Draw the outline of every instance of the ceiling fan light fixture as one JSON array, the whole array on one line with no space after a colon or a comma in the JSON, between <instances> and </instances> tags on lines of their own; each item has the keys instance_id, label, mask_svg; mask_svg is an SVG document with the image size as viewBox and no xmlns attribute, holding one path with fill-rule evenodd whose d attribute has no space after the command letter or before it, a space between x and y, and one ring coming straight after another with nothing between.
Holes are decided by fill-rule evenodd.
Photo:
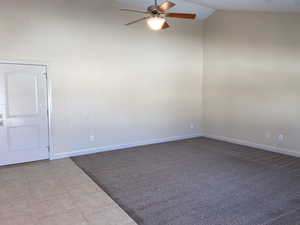
<instances>
[{"instance_id":1,"label":"ceiling fan light fixture","mask_svg":"<svg viewBox=\"0 0 300 225\"><path fill-rule=\"evenodd\" d=\"M152 17L150 17L147 21L148 26L153 30L161 30L166 21L166 19L162 17L156 16Z\"/></svg>"},{"instance_id":2,"label":"ceiling fan light fixture","mask_svg":"<svg viewBox=\"0 0 300 225\"><path fill-rule=\"evenodd\" d=\"M159 5L157 4L157 0L154 0L154 5L150 5L150 6L146 8L146 11L135 10L129 9L121 9L121 11L125 11L144 14L148 15L144 17L126 24L125 23L126 26L138 23L139 22L144 21L146 20L148 25L151 29L156 31L160 30L164 30L170 28L170 24L165 19L171 17L171 18L186 19L195 19L197 15L196 14L188 13L172 13L166 12L170 9L177 5L169 0L167 0L163 3Z\"/></svg>"}]
</instances>

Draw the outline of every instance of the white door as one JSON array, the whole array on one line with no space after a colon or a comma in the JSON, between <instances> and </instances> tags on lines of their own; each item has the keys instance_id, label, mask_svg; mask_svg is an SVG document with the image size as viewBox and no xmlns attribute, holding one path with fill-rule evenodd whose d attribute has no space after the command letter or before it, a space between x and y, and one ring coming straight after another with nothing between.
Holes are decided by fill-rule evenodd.
<instances>
[{"instance_id":1,"label":"white door","mask_svg":"<svg viewBox=\"0 0 300 225\"><path fill-rule=\"evenodd\" d=\"M0 64L0 165L5 165L47 159L49 158L48 128L47 101L47 90L46 67L42 66L22 65L4 64Z\"/></svg>"}]
</instances>

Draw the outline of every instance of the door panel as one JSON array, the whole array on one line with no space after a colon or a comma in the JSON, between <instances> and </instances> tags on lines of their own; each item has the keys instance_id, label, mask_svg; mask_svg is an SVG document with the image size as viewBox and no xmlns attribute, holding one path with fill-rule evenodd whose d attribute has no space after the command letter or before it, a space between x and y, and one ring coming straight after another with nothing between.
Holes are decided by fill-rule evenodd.
<instances>
[{"instance_id":1,"label":"door panel","mask_svg":"<svg viewBox=\"0 0 300 225\"><path fill-rule=\"evenodd\" d=\"M33 149L39 148L39 126L37 126L32 125L28 126L8 127L7 131L8 143L8 151L27 151Z\"/></svg>"},{"instance_id":2,"label":"door panel","mask_svg":"<svg viewBox=\"0 0 300 225\"><path fill-rule=\"evenodd\" d=\"M45 74L46 68L42 66L20 65L14 65L0 64L0 149L0 165L5 165L45 159L49 159L48 144L48 130L47 99L47 82ZM2 117L2 124L1 121L1 115Z\"/></svg>"},{"instance_id":3,"label":"door panel","mask_svg":"<svg viewBox=\"0 0 300 225\"><path fill-rule=\"evenodd\" d=\"M33 74L27 73L29 74L13 73L6 73L5 76L6 83L7 111L7 117L34 116L38 115L38 85L37 74Z\"/></svg>"}]
</instances>

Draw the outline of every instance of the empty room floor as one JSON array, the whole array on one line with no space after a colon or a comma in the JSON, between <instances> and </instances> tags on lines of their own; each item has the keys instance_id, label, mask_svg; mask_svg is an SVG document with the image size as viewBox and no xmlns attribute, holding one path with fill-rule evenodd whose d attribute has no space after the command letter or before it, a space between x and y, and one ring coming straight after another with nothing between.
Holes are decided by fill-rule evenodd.
<instances>
[{"instance_id":1,"label":"empty room floor","mask_svg":"<svg viewBox=\"0 0 300 225\"><path fill-rule=\"evenodd\" d=\"M135 225L135 222L105 193L79 168L69 159L49 161L42 161L14 166L0 167L0 181L1 185L0 192L0 224L3 225L118 225Z\"/></svg>"},{"instance_id":2,"label":"empty room floor","mask_svg":"<svg viewBox=\"0 0 300 225\"><path fill-rule=\"evenodd\" d=\"M117 151L106 152L74 158L75 163L70 159L37 162L4 167L0 167L0 217L1 225L155 225L300 225L300 159L292 157L213 140L201 138L187 140L146 146Z\"/></svg>"},{"instance_id":3,"label":"empty room floor","mask_svg":"<svg viewBox=\"0 0 300 225\"><path fill-rule=\"evenodd\" d=\"M300 224L300 159L298 158L204 138L197 138L188 140L158 144L116 151L98 153L98 154L75 157L74 161L91 177L140 225L296 225Z\"/></svg>"}]
</instances>

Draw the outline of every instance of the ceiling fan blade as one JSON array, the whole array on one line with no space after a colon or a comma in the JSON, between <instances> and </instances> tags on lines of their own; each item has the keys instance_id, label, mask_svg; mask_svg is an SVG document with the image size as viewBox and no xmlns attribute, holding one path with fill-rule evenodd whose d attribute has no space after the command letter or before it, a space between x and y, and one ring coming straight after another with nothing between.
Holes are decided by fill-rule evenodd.
<instances>
[{"instance_id":1,"label":"ceiling fan blade","mask_svg":"<svg viewBox=\"0 0 300 225\"><path fill-rule=\"evenodd\" d=\"M168 29L170 26L167 22L165 22L161 29Z\"/></svg>"},{"instance_id":2,"label":"ceiling fan blade","mask_svg":"<svg viewBox=\"0 0 300 225\"><path fill-rule=\"evenodd\" d=\"M126 24L124 25L131 25L139 22L145 20L149 18L150 17L143 17L143 18L136 20Z\"/></svg>"},{"instance_id":3,"label":"ceiling fan blade","mask_svg":"<svg viewBox=\"0 0 300 225\"><path fill-rule=\"evenodd\" d=\"M159 6L158 10L162 12L166 11L171 8L175 6L176 4L172 2L168 1L167 1L163 3Z\"/></svg>"},{"instance_id":4,"label":"ceiling fan blade","mask_svg":"<svg viewBox=\"0 0 300 225\"><path fill-rule=\"evenodd\" d=\"M148 12L144 11L137 10L125 9L120 9L120 11L132 12L146 14L150 14Z\"/></svg>"},{"instance_id":5,"label":"ceiling fan blade","mask_svg":"<svg viewBox=\"0 0 300 225\"><path fill-rule=\"evenodd\" d=\"M168 17L176 18L185 19L195 19L197 15L196 14L180 13L166 13L165 16Z\"/></svg>"}]
</instances>

